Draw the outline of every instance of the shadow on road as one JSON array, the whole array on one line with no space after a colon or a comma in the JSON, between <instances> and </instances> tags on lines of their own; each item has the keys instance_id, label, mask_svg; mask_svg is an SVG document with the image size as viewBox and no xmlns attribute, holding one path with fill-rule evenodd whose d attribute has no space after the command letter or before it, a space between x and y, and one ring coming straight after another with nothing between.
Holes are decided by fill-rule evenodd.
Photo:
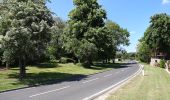
<instances>
[{"instance_id":1,"label":"shadow on road","mask_svg":"<svg viewBox=\"0 0 170 100\"><path fill-rule=\"evenodd\" d=\"M42 85L46 85L55 84L63 82L75 81L79 81L87 77L86 75L71 74L63 73L47 72L43 72L41 73L28 73L26 78L22 80L20 80L20 83L15 83L12 85L22 84L30 86ZM14 74L9 74L9 78L18 78L18 75Z\"/></svg>"},{"instance_id":2,"label":"shadow on road","mask_svg":"<svg viewBox=\"0 0 170 100\"><path fill-rule=\"evenodd\" d=\"M101 63L97 63L93 65L95 66L99 66L101 68L110 68L117 69L121 68L132 67L129 65L137 64L135 63L113 63L115 64L111 63L104 63L106 64Z\"/></svg>"}]
</instances>

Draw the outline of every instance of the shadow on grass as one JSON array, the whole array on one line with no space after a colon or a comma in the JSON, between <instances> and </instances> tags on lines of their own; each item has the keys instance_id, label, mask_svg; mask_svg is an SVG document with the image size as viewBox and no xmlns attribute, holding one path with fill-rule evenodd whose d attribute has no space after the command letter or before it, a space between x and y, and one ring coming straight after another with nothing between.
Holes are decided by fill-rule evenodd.
<instances>
[{"instance_id":1,"label":"shadow on grass","mask_svg":"<svg viewBox=\"0 0 170 100\"><path fill-rule=\"evenodd\" d=\"M22 84L30 86L43 85L47 85L59 83L63 82L78 81L83 80L83 79L88 77L87 75L77 74L60 73L56 72L42 72L40 73L27 73L27 77L19 82L20 83L13 83L13 85ZM104 63L106 64L100 63L96 63L91 67L87 69L102 70L108 68L118 69L119 68L123 68L127 67L128 63L127 64L115 63L116 64L108 63ZM56 63L52 64L44 63L37 66L40 68L50 68L59 67ZM8 78L15 78L15 79L19 77L19 75L15 73L11 74L10 75L9 73Z\"/></svg>"},{"instance_id":2,"label":"shadow on grass","mask_svg":"<svg viewBox=\"0 0 170 100\"><path fill-rule=\"evenodd\" d=\"M27 73L27 77L24 79L19 82L21 83L15 83L12 85L22 84L30 86L42 85L46 85L59 83L63 82L78 81L79 81L87 77L86 75L71 74L63 73L46 72L41 72L43 73ZM10 74L8 75L10 79L11 78L18 78L18 76L15 72L14 74Z\"/></svg>"},{"instance_id":3,"label":"shadow on grass","mask_svg":"<svg viewBox=\"0 0 170 100\"><path fill-rule=\"evenodd\" d=\"M37 66L35 67L42 68L49 68L62 67L57 64L59 63L41 63L34 66Z\"/></svg>"}]
</instances>

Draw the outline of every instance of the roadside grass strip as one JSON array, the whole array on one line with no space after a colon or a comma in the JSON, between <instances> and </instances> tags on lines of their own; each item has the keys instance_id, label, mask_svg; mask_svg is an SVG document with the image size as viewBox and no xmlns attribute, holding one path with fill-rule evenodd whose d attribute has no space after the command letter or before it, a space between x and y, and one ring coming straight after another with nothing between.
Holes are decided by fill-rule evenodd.
<instances>
[{"instance_id":1,"label":"roadside grass strip","mask_svg":"<svg viewBox=\"0 0 170 100\"><path fill-rule=\"evenodd\" d=\"M145 65L144 69L145 71L145 76L143 76L141 75L132 80L126 85L122 87L122 88L117 91L113 93L111 93L111 96L106 100L170 100L170 76L164 69L156 67L152 67L146 64Z\"/></svg>"}]
</instances>

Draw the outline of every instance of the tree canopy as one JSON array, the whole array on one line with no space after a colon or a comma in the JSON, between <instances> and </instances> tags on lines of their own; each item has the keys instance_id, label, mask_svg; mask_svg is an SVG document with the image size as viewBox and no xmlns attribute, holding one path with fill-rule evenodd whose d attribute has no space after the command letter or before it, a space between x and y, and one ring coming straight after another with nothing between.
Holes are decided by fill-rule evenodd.
<instances>
[{"instance_id":1,"label":"tree canopy","mask_svg":"<svg viewBox=\"0 0 170 100\"><path fill-rule=\"evenodd\" d=\"M19 63L20 73L20 79L24 78L26 75L26 64L36 64L42 62L49 62L53 61L58 62L68 62L66 61L77 63L79 62L88 67L92 65L94 61L110 61L110 59L114 59L116 54L120 46L129 44L129 34L128 30L121 27L117 24L112 21L107 20L107 16L106 12L98 2L97 0L73 0L74 8L75 9L71 10L68 16L70 20L64 21L58 17L53 15L53 13L46 7L46 3L50 0L3 0L3 2L0 6L1 9L0 12L0 63L6 63L6 66L13 64Z\"/></svg>"},{"instance_id":2,"label":"tree canopy","mask_svg":"<svg viewBox=\"0 0 170 100\"><path fill-rule=\"evenodd\" d=\"M108 53L107 57L114 58L116 54L117 50L118 52L121 45L127 46L128 44L129 46L129 37L130 35L127 29L125 29L121 28L118 24L110 20L107 20L106 22L106 26L108 30L109 35L108 33L108 35L110 39L109 42L110 40L110 44L108 41L107 43L109 46L107 53ZM109 54L111 53L112 55Z\"/></svg>"},{"instance_id":3,"label":"tree canopy","mask_svg":"<svg viewBox=\"0 0 170 100\"><path fill-rule=\"evenodd\" d=\"M144 37L145 41L147 44L152 50L152 51L156 53L157 52L162 52L167 53L169 52L169 48L167 47L170 47L170 37L169 39L170 35L170 16L166 14L162 13L164 14L155 14L155 15L151 17L150 26L149 26L144 34Z\"/></svg>"},{"instance_id":4,"label":"tree canopy","mask_svg":"<svg viewBox=\"0 0 170 100\"><path fill-rule=\"evenodd\" d=\"M137 47L137 59L143 62L149 63L150 62L151 54L151 50L144 40L145 39L140 39L138 44Z\"/></svg>"},{"instance_id":5,"label":"tree canopy","mask_svg":"<svg viewBox=\"0 0 170 100\"><path fill-rule=\"evenodd\" d=\"M92 58L93 60L97 53L101 48L100 49L101 44L99 44L101 41L105 36L105 31L104 33L105 27L104 29L105 22L104 24L104 19L106 19L106 11L102 9L102 7L98 4L97 0L73 0L75 7L69 14L68 26L67 26L64 37L65 43L64 47L69 51L72 53L74 53L76 57L80 60L85 63L92 63Z\"/></svg>"},{"instance_id":6,"label":"tree canopy","mask_svg":"<svg viewBox=\"0 0 170 100\"><path fill-rule=\"evenodd\" d=\"M39 57L44 51L48 42L49 42L51 37L50 30L51 25L52 27L53 22L51 13L47 8L45 5L44 1L40 1L36 2L33 0L7 0L5 4L6 9L3 14L1 21L0 27L1 33L4 37L2 42L2 46L4 50L3 57L5 62L11 63L10 62L15 59L19 61L20 69L20 78L25 77L25 64L28 58L30 58Z\"/></svg>"}]
</instances>

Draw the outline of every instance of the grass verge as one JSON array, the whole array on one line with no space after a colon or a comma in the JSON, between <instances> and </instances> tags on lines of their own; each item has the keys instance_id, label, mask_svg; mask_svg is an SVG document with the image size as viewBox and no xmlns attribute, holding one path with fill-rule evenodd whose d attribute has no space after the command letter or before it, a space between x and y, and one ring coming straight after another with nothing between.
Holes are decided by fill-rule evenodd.
<instances>
[{"instance_id":1,"label":"grass verge","mask_svg":"<svg viewBox=\"0 0 170 100\"><path fill-rule=\"evenodd\" d=\"M85 68L81 66L75 65L70 63L68 64L60 64L50 63L52 64L46 63L44 63L39 65L33 66L28 66L27 69L27 76L24 80L20 81L18 80L18 76L19 68L12 68L8 70L0 71L0 91L2 91L12 89L21 88L26 86L30 86L44 84L49 84L55 82L55 83L63 81L77 81L82 79L86 77L87 75L96 73L101 72L108 70L110 70L119 66L119 64L97 64L90 68ZM79 77L75 79L74 79L70 77Z\"/></svg>"},{"instance_id":2,"label":"grass verge","mask_svg":"<svg viewBox=\"0 0 170 100\"><path fill-rule=\"evenodd\" d=\"M111 95L107 100L170 100L170 76L165 70L161 68L157 68L149 66L150 65L145 64L145 74L147 75L143 76L141 75L132 80L132 81L114 93L112 94Z\"/></svg>"}]
</instances>

